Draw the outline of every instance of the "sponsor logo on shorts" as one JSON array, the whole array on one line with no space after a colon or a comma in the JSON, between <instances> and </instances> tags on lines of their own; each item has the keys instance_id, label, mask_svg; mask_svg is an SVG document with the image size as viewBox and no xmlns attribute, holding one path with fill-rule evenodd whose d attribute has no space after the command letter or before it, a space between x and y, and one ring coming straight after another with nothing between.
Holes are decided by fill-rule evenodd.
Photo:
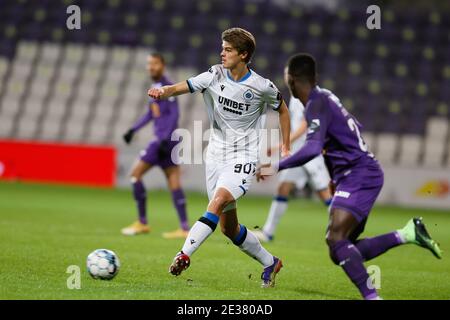
<instances>
[{"instance_id":1,"label":"sponsor logo on shorts","mask_svg":"<svg viewBox=\"0 0 450 320\"><path fill-rule=\"evenodd\" d=\"M336 191L334 195L337 197L349 198L351 194L349 192L343 191L339 190L341 191Z\"/></svg>"}]
</instances>

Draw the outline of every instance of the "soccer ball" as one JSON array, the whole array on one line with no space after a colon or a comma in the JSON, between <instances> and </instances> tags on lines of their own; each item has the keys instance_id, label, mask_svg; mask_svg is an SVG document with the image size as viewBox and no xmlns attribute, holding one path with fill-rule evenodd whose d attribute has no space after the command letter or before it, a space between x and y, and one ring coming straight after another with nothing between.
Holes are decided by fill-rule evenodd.
<instances>
[{"instance_id":1,"label":"soccer ball","mask_svg":"<svg viewBox=\"0 0 450 320\"><path fill-rule=\"evenodd\" d=\"M120 262L117 256L113 251L105 249L97 249L88 255L87 260L87 270L90 275L95 279L110 280L114 278L117 274L120 268Z\"/></svg>"}]
</instances>

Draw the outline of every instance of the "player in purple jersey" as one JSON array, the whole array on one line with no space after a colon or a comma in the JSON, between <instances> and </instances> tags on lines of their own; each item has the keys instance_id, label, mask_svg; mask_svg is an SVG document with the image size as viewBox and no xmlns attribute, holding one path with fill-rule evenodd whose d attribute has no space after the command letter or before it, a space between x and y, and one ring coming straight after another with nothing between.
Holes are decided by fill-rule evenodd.
<instances>
[{"instance_id":1,"label":"player in purple jersey","mask_svg":"<svg viewBox=\"0 0 450 320\"><path fill-rule=\"evenodd\" d=\"M137 206L139 217L138 221L127 227L122 229L123 235L133 235L147 233L150 231L147 221L146 202L146 190L142 180L144 174L154 166L159 166L163 170L172 194L172 200L180 221L180 229L162 234L166 238L185 238L189 230L186 211L186 203L184 193L181 187L180 180L180 168L174 161L171 156L171 152L178 141L171 141L171 135L178 125L179 110L176 98L172 98L167 100L158 100L150 99L148 105L148 110L127 132L124 136L124 140L129 145L135 133L151 121L154 121L154 130L156 139L150 143L146 149L141 151L140 159L136 162L131 172L131 180L134 196ZM165 62L163 56L157 53L153 53L147 57L147 69L154 83L153 87L159 87L173 84L164 76Z\"/></svg>"},{"instance_id":2,"label":"player in purple jersey","mask_svg":"<svg viewBox=\"0 0 450 320\"><path fill-rule=\"evenodd\" d=\"M439 259L442 253L438 245L429 235L421 218L412 218L403 229L372 238L358 239L364 228L373 205L382 188L384 176L379 163L370 152L361 135L361 124L342 105L338 98L331 91L318 87L316 80L316 64L314 58L307 54L298 54L289 59L287 72L289 88L293 96L300 99L305 106L305 116L308 126L306 144L298 151L278 164L278 170L301 166L322 153L325 159L332 178L331 184L334 194L330 209L329 223L326 235L326 240L332 261L343 268L347 275L359 290L364 299L380 299L377 292L373 287L363 263L382 254L391 248L404 244L413 243L428 249ZM257 177L263 179L267 172L259 172Z\"/></svg>"}]
</instances>

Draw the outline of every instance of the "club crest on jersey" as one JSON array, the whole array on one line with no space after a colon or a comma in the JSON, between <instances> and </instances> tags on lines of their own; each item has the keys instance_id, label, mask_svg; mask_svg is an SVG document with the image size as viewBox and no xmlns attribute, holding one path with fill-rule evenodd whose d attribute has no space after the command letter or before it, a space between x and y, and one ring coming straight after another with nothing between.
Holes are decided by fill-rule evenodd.
<instances>
[{"instance_id":1,"label":"club crest on jersey","mask_svg":"<svg viewBox=\"0 0 450 320\"><path fill-rule=\"evenodd\" d=\"M253 94L252 90L249 89L244 92L243 97L245 101L251 101L254 97L254 92Z\"/></svg>"},{"instance_id":2,"label":"club crest on jersey","mask_svg":"<svg viewBox=\"0 0 450 320\"><path fill-rule=\"evenodd\" d=\"M313 119L311 122L311 123L308 129L308 134L313 133L319 130L320 128L320 119Z\"/></svg>"}]
</instances>

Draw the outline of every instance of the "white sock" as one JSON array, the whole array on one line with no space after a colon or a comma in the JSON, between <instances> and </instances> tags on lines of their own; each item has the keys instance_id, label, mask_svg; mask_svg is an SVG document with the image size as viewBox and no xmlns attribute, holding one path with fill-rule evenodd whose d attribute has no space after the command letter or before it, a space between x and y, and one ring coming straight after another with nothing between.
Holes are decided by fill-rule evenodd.
<instances>
[{"instance_id":1,"label":"white sock","mask_svg":"<svg viewBox=\"0 0 450 320\"><path fill-rule=\"evenodd\" d=\"M275 230L281 218L286 211L288 206L287 198L281 197L276 197L272 202L268 216L265 224L263 228L263 232L267 235L269 236L273 236L275 232Z\"/></svg>"},{"instance_id":2,"label":"white sock","mask_svg":"<svg viewBox=\"0 0 450 320\"><path fill-rule=\"evenodd\" d=\"M208 212L206 212L204 216L199 219L191 228L182 249L183 253L189 256L191 256L200 246L214 231L218 221L219 217Z\"/></svg>"},{"instance_id":3,"label":"white sock","mask_svg":"<svg viewBox=\"0 0 450 320\"><path fill-rule=\"evenodd\" d=\"M268 267L274 263L273 255L268 252L261 244L257 237L249 230L247 230L245 239L239 246L240 249L248 255L252 257L261 263L264 267ZM241 229L246 227L241 225Z\"/></svg>"}]
</instances>

